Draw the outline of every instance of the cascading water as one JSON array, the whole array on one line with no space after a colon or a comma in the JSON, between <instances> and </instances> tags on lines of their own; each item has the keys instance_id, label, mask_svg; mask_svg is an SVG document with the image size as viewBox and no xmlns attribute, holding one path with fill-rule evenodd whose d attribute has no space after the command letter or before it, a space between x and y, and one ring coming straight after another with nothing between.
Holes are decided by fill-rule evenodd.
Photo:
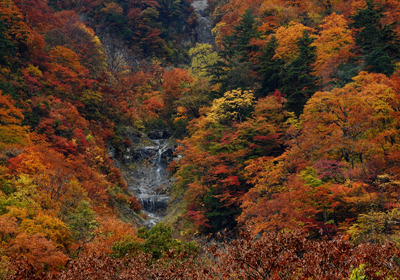
<instances>
[{"instance_id":1,"label":"cascading water","mask_svg":"<svg viewBox=\"0 0 400 280\"><path fill-rule=\"evenodd\" d=\"M110 156L115 160L115 164L121 171L130 191L137 197L141 204L144 212L148 218L145 223L149 227L160 221L166 213L167 208L167 204L170 198L169 192L173 179L168 178L167 168L169 163L173 160L174 144L168 139L171 135L165 131L155 130L146 136L131 132L128 132L126 136L133 142L132 146L127 148L123 155L116 155L114 147L110 147ZM196 42L203 43L215 44L215 40L211 33L212 25L208 16L205 15L205 11L208 6L208 0L194 0L192 5L197 15ZM146 141L146 145L142 144Z\"/></svg>"},{"instance_id":2,"label":"cascading water","mask_svg":"<svg viewBox=\"0 0 400 280\"><path fill-rule=\"evenodd\" d=\"M211 32L212 26L211 21L210 23L209 17L205 16L205 10L208 6L208 0L194 0L192 4L193 7L198 16L197 22L198 24L196 29L197 37L197 42L202 43L208 43L213 45L215 40Z\"/></svg>"},{"instance_id":3,"label":"cascading water","mask_svg":"<svg viewBox=\"0 0 400 280\"><path fill-rule=\"evenodd\" d=\"M126 171L125 176L129 177L127 181L129 188L139 200L147 217L146 224L149 228L160 220L165 213L167 207L167 203L170 198L168 194L171 183L171 179L168 178L167 167L173 156L173 144L169 141L165 139L152 139L154 140L149 140L150 144L136 149L133 157L130 153L125 155L126 160L133 158L137 159L131 163L136 167L132 170Z\"/></svg>"}]
</instances>

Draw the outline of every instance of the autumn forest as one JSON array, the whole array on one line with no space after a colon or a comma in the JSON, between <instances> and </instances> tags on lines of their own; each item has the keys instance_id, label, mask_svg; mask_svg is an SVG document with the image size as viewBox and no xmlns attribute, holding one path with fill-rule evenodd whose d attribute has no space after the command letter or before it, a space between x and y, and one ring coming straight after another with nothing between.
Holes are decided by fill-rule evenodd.
<instances>
[{"instance_id":1,"label":"autumn forest","mask_svg":"<svg viewBox=\"0 0 400 280\"><path fill-rule=\"evenodd\" d=\"M195 9L193 0L0 0L0 279L354 279L400 279L400 0L207 0L201 14ZM166 135L175 147L166 171L171 185L165 193L170 198L163 220L150 227L144 222L149 218L141 200L133 193L126 173L136 168L135 161L126 169L121 167L126 151L143 146L152 132ZM203 40L199 30L204 27L200 18L210 23L211 40Z\"/></svg>"}]
</instances>

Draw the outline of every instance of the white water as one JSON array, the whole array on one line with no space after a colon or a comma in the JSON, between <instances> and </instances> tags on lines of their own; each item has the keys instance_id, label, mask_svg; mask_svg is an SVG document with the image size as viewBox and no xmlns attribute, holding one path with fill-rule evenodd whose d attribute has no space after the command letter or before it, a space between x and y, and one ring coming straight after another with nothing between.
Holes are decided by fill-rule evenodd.
<instances>
[{"instance_id":1,"label":"white water","mask_svg":"<svg viewBox=\"0 0 400 280\"><path fill-rule=\"evenodd\" d=\"M150 227L161 220L163 215L165 214L167 203L170 198L169 196L165 194L166 190L170 185L171 181L168 177L166 169L169 163L168 161L168 157L165 153L172 148L172 144L164 139L158 139L156 140L152 140L153 144L145 147L140 148L143 154L149 156L138 168L129 175L132 179L129 185L130 190L135 194L143 208L143 213L145 213L148 218L146 221L146 225Z\"/></svg>"},{"instance_id":2,"label":"white water","mask_svg":"<svg viewBox=\"0 0 400 280\"><path fill-rule=\"evenodd\" d=\"M194 9L198 14L203 15L204 11L208 6L208 1L206 0L194 0L192 4L192 5Z\"/></svg>"},{"instance_id":3,"label":"white water","mask_svg":"<svg viewBox=\"0 0 400 280\"><path fill-rule=\"evenodd\" d=\"M214 44L214 38L211 33L212 25L209 19L209 17L204 16L205 9L208 7L208 1L206 0L194 0L192 4L193 7L198 16L198 20L197 21L198 25L196 29L197 37L197 41L200 43L205 43Z\"/></svg>"}]
</instances>

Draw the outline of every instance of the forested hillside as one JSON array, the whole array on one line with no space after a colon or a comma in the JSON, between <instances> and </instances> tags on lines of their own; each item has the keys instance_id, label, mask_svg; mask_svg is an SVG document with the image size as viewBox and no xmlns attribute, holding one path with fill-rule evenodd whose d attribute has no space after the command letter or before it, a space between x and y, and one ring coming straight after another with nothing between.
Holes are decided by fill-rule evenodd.
<instances>
[{"instance_id":1,"label":"forested hillside","mask_svg":"<svg viewBox=\"0 0 400 280\"><path fill-rule=\"evenodd\" d=\"M400 274L400 41L400 1L394 0L228 0L210 0L204 14L199 15L188 0L0 0L0 279L397 279ZM140 228L146 218L139 201L129 189L114 159L122 158L125 151L154 131L165 132L176 142L175 159L168 168L173 184L165 223L159 223L150 229ZM212 19L215 44L196 44L199 17Z\"/></svg>"}]
</instances>

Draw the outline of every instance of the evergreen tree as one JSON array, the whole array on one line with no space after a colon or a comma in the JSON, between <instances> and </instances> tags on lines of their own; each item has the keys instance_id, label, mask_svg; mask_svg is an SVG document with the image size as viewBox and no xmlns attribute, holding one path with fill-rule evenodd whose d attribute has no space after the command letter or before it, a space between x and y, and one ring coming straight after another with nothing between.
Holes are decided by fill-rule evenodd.
<instances>
[{"instance_id":1,"label":"evergreen tree","mask_svg":"<svg viewBox=\"0 0 400 280\"><path fill-rule=\"evenodd\" d=\"M278 46L278 42L275 36L272 36L271 40L267 44L263 54L262 61L263 63L262 68L260 71L263 75L261 88L259 91L259 95L266 96L272 93L281 86L281 77L283 69L284 64L283 60L278 58L276 59L272 59L276 53L276 49Z\"/></svg>"},{"instance_id":2,"label":"evergreen tree","mask_svg":"<svg viewBox=\"0 0 400 280\"><path fill-rule=\"evenodd\" d=\"M17 71L17 69L20 65L20 61L16 59L17 55L17 48L10 41L7 37L6 33L7 29L4 21L0 21L0 65L6 67L10 67L13 71ZM0 81L0 90L5 94L11 95L15 99L17 95L17 90L14 85L5 79Z\"/></svg>"},{"instance_id":3,"label":"evergreen tree","mask_svg":"<svg viewBox=\"0 0 400 280\"><path fill-rule=\"evenodd\" d=\"M204 198L204 203L205 207L208 211L205 214L206 218L210 221L211 228L205 229L208 233L215 233L223 231L229 231L234 229L237 224L236 218L240 213L240 209L237 207L232 205L230 206L225 206L223 202L218 198L215 189L211 188Z\"/></svg>"},{"instance_id":4,"label":"evergreen tree","mask_svg":"<svg viewBox=\"0 0 400 280\"><path fill-rule=\"evenodd\" d=\"M285 67L285 73L281 73L281 92L286 95L287 101L286 106L288 110L293 112L298 116L302 113L304 106L308 100L318 89L317 82L318 78L312 74L314 70L312 66L315 62L316 58L316 47L312 46L313 40L309 35L308 31L304 31L303 37L298 40L299 54L297 58L296 58Z\"/></svg>"},{"instance_id":5,"label":"evergreen tree","mask_svg":"<svg viewBox=\"0 0 400 280\"><path fill-rule=\"evenodd\" d=\"M0 65L6 66L10 66L9 58L14 57L16 54L16 49L14 45L10 42L5 34L6 29L5 25L3 21L0 21Z\"/></svg>"},{"instance_id":6,"label":"evergreen tree","mask_svg":"<svg viewBox=\"0 0 400 280\"><path fill-rule=\"evenodd\" d=\"M238 25L234 27L231 35L224 35L222 42L222 47L218 54L218 61L210 68L209 72L214 78L212 82L221 84L220 93L239 88L246 89L251 89L255 83L254 78L250 76L251 71L255 70L255 65L249 61L249 54L254 51L256 47L251 45L250 42L252 38L259 38L260 34L257 29L257 25L255 17L249 8L242 17Z\"/></svg>"},{"instance_id":7,"label":"evergreen tree","mask_svg":"<svg viewBox=\"0 0 400 280\"><path fill-rule=\"evenodd\" d=\"M375 73L382 73L389 76L394 73L395 65L395 59L399 57L399 41L394 31L395 23L384 25L380 22L384 16L383 7L379 7L371 0L366 1L367 6L363 9L359 9L355 15L350 18L355 22L350 24L350 27L356 28L356 37L355 39L356 45L360 47L365 69Z\"/></svg>"},{"instance_id":8,"label":"evergreen tree","mask_svg":"<svg viewBox=\"0 0 400 280\"><path fill-rule=\"evenodd\" d=\"M221 58L228 60L233 58L237 58L241 62L246 61L249 53L253 51L253 47L249 44L252 38L259 38L260 34L257 29L255 17L249 8L243 15L238 25L233 28L233 33L230 35L225 35L222 42L223 47L219 54Z\"/></svg>"}]
</instances>

